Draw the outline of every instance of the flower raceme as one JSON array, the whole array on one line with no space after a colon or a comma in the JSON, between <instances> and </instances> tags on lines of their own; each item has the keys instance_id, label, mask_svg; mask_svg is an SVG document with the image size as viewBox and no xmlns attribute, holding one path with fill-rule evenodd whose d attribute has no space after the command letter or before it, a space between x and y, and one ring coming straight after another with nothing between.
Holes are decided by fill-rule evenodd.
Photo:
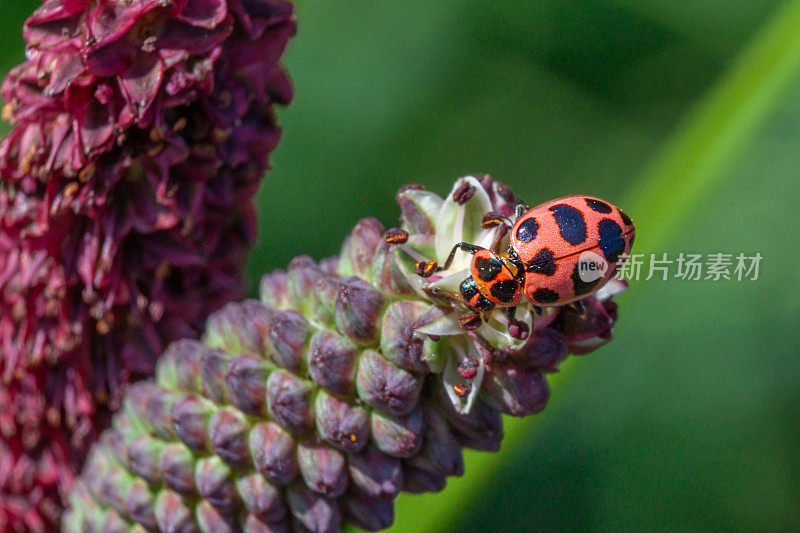
<instances>
[{"instance_id":1,"label":"flower raceme","mask_svg":"<svg viewBox=\"0 0 800 533\"><path fill-rule=\"evenodd\" d=\"M261 299L229 304L210 318L201 341L186 340L171 344L158 363L155 381L132 385L111 428L94 447L70 498L71 507L64 521L64 531L121 531L130 529L169 531L336 531L347 522L368 530L379 530L393 523L393 501L401 491L416 493L442 490L448 476L463 474L463 448L498 451L503 434L501 413L523 417L543 410L549 397L546 375L555 371L568 353L585 354L608 342L617 314L613 298L625 289L625 283L614 279L583 301L582 311L573 306L545 308L541 315L522 307L516 319L527 323L530 333L524 340L509 333L508 319L497 310L484 314L478 326L467 331L458 320L465 307L441 297L468 272L466 258L457 258L441 276L421 278L414 265L422 259L442 261L456 242L492 243L500 228L483 229L480 222L488 211L511 217L518 202L510 190L485 176L461 178L446 199L418 187L404 187L398 194L403 228L387 232L376 219L362 219L346 239L339 256L316 263L308 257L295 258L285 271L272 272L261 279Z\"/></svg>"},{"instance_id":2,"label":"flower raceme","mask_svg":"<svg viewBox=\"0 0 800 533\"><path fill-rule=\"evenodd\" d=\"M153 375L155 360L169 341L198 336L209 313L244 295L243 264L255 232L255 212L251 201L280 135L272 105L289 103L293 91L278 62L295 27L291 4L278 0L48 0L26 21L26 61L11 71L2 86L3 116L14 128L0 146L0 398L0 530L48 530L58 518L61 491L66 492L89 444L107 424L110 408L117 406L124 383Z\"/></svg>"}]
</instances>

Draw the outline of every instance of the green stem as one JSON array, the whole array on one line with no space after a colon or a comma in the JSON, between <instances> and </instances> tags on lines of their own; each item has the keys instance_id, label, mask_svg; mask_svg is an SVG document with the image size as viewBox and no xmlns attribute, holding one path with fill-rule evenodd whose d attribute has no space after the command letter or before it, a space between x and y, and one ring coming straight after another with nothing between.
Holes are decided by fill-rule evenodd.
<instances>
[{"instance_id":1,"label":"green stem","mask_svg":"<svg viewBox=\"0 0 800 533\"><path fill-rule=\"evenodd\" d=\"M678 233L686 216L709 191L728 175L725 171L730 168L774 108L780 96L800 69L800 0L793 0L782 5L759 30L726 72L676 131L631 191L623 204L637 222L637 253L650 254L664 248ZM481 488L495 482L494 477L503 463L533 441L536 426L529 419L506 418L502 453L465 453L466 472L463 477L450 479L443 493L420 496L402 495L397 501L394 531L412 531L421 533L450 530L470 500L481 493ZM574 364L566 364L560 373L551 376L551 386L555 391L573 370ZM634 290L624 303L629 307L634 303L636 294ZM551 416L542 419L548 421L555 419Z\"/></svg>"}]
</instances>

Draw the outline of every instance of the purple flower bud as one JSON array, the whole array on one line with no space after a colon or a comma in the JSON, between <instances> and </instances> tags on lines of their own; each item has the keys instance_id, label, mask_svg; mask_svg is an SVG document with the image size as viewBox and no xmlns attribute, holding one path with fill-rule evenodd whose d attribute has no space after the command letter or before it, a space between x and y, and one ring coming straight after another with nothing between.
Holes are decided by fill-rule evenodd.
<instances>
[{"instance_id":1,"label":"purple flower bud","mask_svg":"<svg viewBox=\"0 0 800 533\"><path fill-rule=\"evenodd\" d=\"M540 412L545 406L549 397L549 386L541 371L536 369L520 366L504 366L494 368L486 375L484 385L486 394L496 408L504 413L514 416L524 416Z\"/></svg>"},{"instance_id":2,"label":"purple flower bud","mask_svg":"<svg viewBox=\"0 0 800 533\"><path fill-rule=\"evenodd\" d=\"M219 509L212 505L210 501L201 501L197 504L196 515L198 523L201 524L204 531L218 533L233 533L240 530L236 523L235 519L230 515L222 514Z\"/></svg>"},{"instance_id":3,"label":"purple flower bud","mask_svg":"<svg viewBox=\"0 0 800 533\"><path fill-rule=\"evenodd\" d=\"M418 494L430 492L438 492L444 489L446 485L446 476L442 473L438 471L421 469L408 464L403 464L403 480L402 491L414 494Z\"/></svg>"},{"instance_id":4,"label":"purple flower bud","mask_svg":"<svg viewBox=\"0 0 800 533\"><path fill-rule=\"evenodd\" d=\"M223 403L228 403L227 391L225 378L228 371L228 367L231 356L219 350L211 350L204 353L201 362L200 373L202 377L202 389L203 395L218 404Z\"/></svg>"},{"instance_id":5,"label":"purple flower bud","mask_svg":"<svg viewBox=\"0 0 800 533\"><path fill-rule=\"evenodd\" d=\"M281 370L276 370L271 373L267 383L267 405L270 416L279 424L293 434L304 434L311 431L314 423L311 405L313 388L311 384Z\"/></svg>"},{"instance_id":6,"label":"purple flower bud","mask_svg":"<svg viewBox=\"0 0 800 533\"><path fill-rule=\"evenodd\" d=\"M617 304L612 301L601 302L597 299L591 296L583 299L584 313L579 313L572 309L564 309L560 315L561 324L570 353L581 355L591 352L610 341L612 337L612 329L617 317Z\"/></svg>"},{"instance_id":7,"label":"purple flower bud","mask_svg":"<svg viewBox=\"0 0 800 533\"><path fill-rule=\"evenodd\" d=\"M463 447L486 451L498 451L503 437L502 419L499 411L478 398L468 414L457 413L442 386L436 386L429 389L432 395L428 409L436 409L447 421L453 429Z\"/></svg>"},{"instance_id":8,"label":"purple flower bud","mask_svg":"<svg viewBox=\"0 0 800 533\"><path fill-rule=\"evenodd\" d=\"M365 279L369 277L370 268L375 251L383 239L385 228L376 218L365 218L360 220L345 240L340 256L339 271L344 275L354 275Z\"/></svg>"},{"instance_id":9,"label":"purple flower bud","mask_svg":"<svg viewBox=\"0 0 800 533\"><path fill-rule=\"evenodd\" d=\"M274 522L264 522L254 515L250 514L243 521L243 530L249 533L289 533L290 529L285 520Z\"/></svg>"},{"instance_id":10,"label":"purple flower bud","mask_svg":"<svg viewBox=\"0 0 800 533\"><path fill-rule=\"evenodd\" d=\"M302 315L295 311L280 311L274 315L270 324L268 343L271 349L269 353L272 360L280 366L296 373L300 372L303 368L305 348L310 329L309 325Z\"/></svg>"},{"instance_id":11,"label":"purple flower bud","mask_svg":"<svg viewBox=\"0 0 800 533\"><path fill-rule=\"evenodd\" d=\"M159 457L165 445L163 442L152 438L148 435L143 435L132 442L128 449L128 464L135 473L151 483L158 483L161 478L161 470L159 466Z\"/></svg>"},{"instance_id":12,"label":"purple flower bud","mask_svg":"<svg viewBox=\"0 0 800 533\"><path fill-rule=\"evenodd\" d=\"M173 440L176 436L172 416L172 407L179 396L162 389L152 389L147 399L147 414L149 422L153 429L154 434L158 437L165 440Z\"/></svg>"},{"instance_id":13,"label":"purple flower bud","mask_svg":"<svg viewBox=\"0 0 800 533\"><path fill-rule=\"evenodd\" d=\"M416 372L429 372L431 368L422 360L424 337L415 333L415 327L419 319L424 315L431 305L420 302L412 301L398 301L389 306L384 314L381 331L380 347L384 357L399 367Z\"/></svg>"},{"instance_id":14,"label":"purple flower bud","mask_svg":"<svg viewBox=\"0 0 800 533\"><path fill-rule=\"evenodd\" d=\"M193 395L187 395L175 402L172 409L172 419L176 435L189 448L197 452L208 452L208 424L214 409L205 400Z\"/></svg>"},{"instance_id":15,"label":"purple flower bud","mask_svg":"<svg viewBox=\"0 0 800 533\"><path fill-rule=\"evenodd\" d=\"M267 523L280 521L286 516L286 507L282 492L268 481L260 473L251 473L239 477L236 481L237 491L246 509L259 520Z\"/></svg>"},{"instance_id":16,"label":"purple flower bud","mask_svg":"<svg viewBox=\"0 0 800 533\"><path fill-rule=\"evenodd\" d=\"M371 407L390 414L399 416L409 414L416 406L422 387L422 378L395 366L384 358L380 353L372 350L364 350L359 359L357 374L357 388L359 397Z\"/></svg>"},{"instance_id":17,"label":"purple flower bud","mask_svg":"<svg viewBox=\"0 0 800 533\"><path fill-rule=\"evenodd\" d=\"M436 194L420 188L404 187L397 194L396 199L400 207L402 220L409 233L416 234L426 234L433 235L436 231L436 221L435 219L439 212L443 200Z\"/></svg>"},{"instance_id":18,"label":"purple flower bud","mask_svg":"<svg viewBox=\"0 0 800 533\"><path fill-rule=\"evenodd\" d=\"M134 521L148 529L153 530L157 528L157 522L155 514L155 496L144 480L137 480L133 482L126 503L126 514ZM129 531L127 524L125 531Z\"/></svg>"},{"instance_id":19,"label":"purple flower bud","mask_svg":"<svg viewBox=\"0 0 800 533\"><path fill-rule=\"evenodd\" d=\"M371 497L385 499L392 499L399 494L402 483L402 472L400 459L386 455L371 445L364 448L360 453L349 456L349 473L354 484L362 491Z\"/></svg>"},{"instance_id":20,"label":"purple flower bud","mask_svg":"<svg viewBox=\"0 0 800 533\"><path fill-rule=\"evenodd\" d=\"M104 446L108 446L111 450L114 457L119 464L126 464L129 460L129 444L132 439L138 438L139 435L133 431L127 431L124 433L117 429L113 428L103 433L98 441Z\"/></svg>"},{"instance_id":21,"label":"purple flower bud","mask_svg":"<svg viewBox=\"0 0 800 533\"><path fill-rule=\"evenodd\" d=\"M108 504L120 513L125 513L127 508L127 500L133 481L133 477L123 468L119 466L114 466L105 474L100 482L102 493L107 500Z\"/></svg>"},{"instance_id":22,"label":"purple flower bud","mask_svg":"<svg viewBox=\"0 0 800 533\"><path fill-rule=\"evenodd\" d=\"M338 277L327 275L318 279L316 283L313 295L314 306L310 311L310 316L319 324L329 327L335 325L335 308L336 300L340 290L340 282Z\"/></svg>"},{"instance_id":23,"label":"purple flower bud","mask_svg":"<svg viewBox=\"0 0 800 533\"><path fill-rule=\"evenodd\" d=\"M410 281L397 264L395 252L392 245L382 240L375 252L372 262L372 267L370 275L372 283L386 293L398 296L414 296L416 293L414 288Z\"/></svg>"},{"instance_id":24,"label":"purple flower bud","mask_svg":"<svg viewBox=\"0 0 800 533\"><path fill-rule=\"evenodd\" d=\"M393 523L394 517L394 501L379 499L368 496L356 489L350 489L345 495L342 502L343 510L346 518L356 526L368 531L379 531L388 527Z\"/></svg>"},{"instance_id":25,"label":"purple flower bud","mask_svg":"<svg viewBox=\"0 0 800 533\"><path fill-rule=\"evenodd\" d=\"M149 432L153 431L153 427L148 418L148 401L152 392L158 390L157 386L151 383L139 383L130 387L130 389L123 403L123 408L128 420L132 426L142 432Z\"/></svg>"},{"instance_id":26,"label":"purple flower bud","mask_svg":"<svg viewBox=\"0 0 800 533\"><path fill-rule=\"evenodd\" d=\"M276 309L286 309L289 305L288 301L287 282L287 273L282 270L276 270L262 277L260 284L260 298L262 302Z\"/></svg>"},{"instance_id":27,"label":"purple flower bud","mask_svg":"<svg viewBox=\"0 0 800 533\"><path fill-rule=\"evenodd\" d=\"M180 496L174 492L167 490L161 490L156 497L155 514L158 525L158 529L165 532L200 533L200 530L194 521L193 511L186 504Z\"/></svg>"},{"instance_id":28,"label":"purple flower bud","mask_svg":"<svg viewBox=\"0 0 800 533\"><path fill-rule=\"evenodd\" d=\"M105 533L127 533L129 530L129 523L116 512L112 510L107 513L101 529Z\"/></svg>"},{"instance_id":29,"label":"purple flower bud","mask_svg":"<svg viewBox=\"0 0 800 533\"><path fill-rule=\"evenodd\" d=\"M254 425L249 434L249 447L251 456L256 467L267 479L279 484L286 484L295 478L298 472L298 467L295 452L295 442L291 435L274 423L268 422L262 422Z\"/></svg>"},{"instance_id":30,"label":"purple flower bud","mask_svg":"<svg viewBox=\"0 0 800 533\"><path fill-rule=\"evenodd\" d=\"M250 458L248 453L247 436L249 425L244 415L232 408L224 407L212 415L209 426L209 440L212 450L224 461L235 468L243 468L250 465Z\"/></svg>"},{"instance_id":31,"label":"purple flower bud","mask_svg":"<svg viewBox=\"0 0 800 533\"><path fill-rule=\"evenodd\" d=\"M384 296L364 280L354 277L349 277L342 280L340 291L337 297L335 319L337 327L341 332L360 344L372 344L376 342L378 334L378 328L384 303Z\"/></svg>"},{"instance_id":32,"label":"purple flower bud","mask_svg":"<svg viewBox=\"0 0 800 533\"><path fill-rule=\"evenodd\" d=\"M309 256L300 256L293 259L290 263L287 269L287 290L290 304L292 308L307 313L313 308L312 300L316 286L317 281L325 275L322 272L315 262Z\"/></svg>"},{"instance_id":33,"label":"purple flower bud","mask_svg":"<svg viewBox=\"0 0 800 533\"><path fill-rule=\"evenodd\" d=\"M265 355L264 338L269 326L274 311L257 300L246 300L240 303L232 303L227 305L221 310L210 317L206 329L204 340L209 347L219 349L230 354L247 354L264 357Z\"/></svg>"},{"instance_id":34,"label":"purple flower bud","mask_svg":"<svg viewBox=\"0 0 800 533\"><path fill-rule=\"evenodd\" d=\"M87 457L87 466L84 470L86 477L84 479L86 486L95 498L103 494L103 489L102 485L103 481L111 469L116 463L104 449L100 448L94 448Z\"/></svg>"},{"instance_id":35,"label":"purple flower bud","mask_svg":"<svg viewBox=\"0 0 800 533\"><path fill-rule=\"evenodd\" d=\"M347 484L347 477L345 457L342 453L316 440L308 440L298 444L297 455L300 472L307 486L321 495L332 498L338 497L345 491Z\"/></svg>"},{"instance_id":36,"label":"purple flower bud","mask_svg":"<svg viewBox=\"0 0 800 533\"><path fill-rule=\"evenodd\" d=\"M369 414L367 410L361 407L350 404L324 391L320 391L317 395L315 402L315 416L318 433L322 439L339 449L346 452L356 452L365 446L369 437Z\"/></svg>"},{"instance_id":37,"label":"purple flower bud","mask_svg":"<svg viewBox=\"0 0 800 533\"><path fill-rule=\"evenodd\" d=\"M200 533L200 530L194 521L193 511L186 504L178 494L168 490L161 490L156 497L155 513L159 531Z\"/></svg>"},{"instance_id":38,"label":"purple flower bud","mask_svg":"<svg viewBox=\"0 0 800 533\"><path fill-rule=\"evenodd\" d=\"M235 512L239 504L238 496L230 467L223 462L220 458L212 456L198 460L196 464L195 481L199 495L215 507L227 513Z\"/></svg>"},{"instance_id":39,"label":"purple flower bud","mask_svg":"<svg viewBox=\"0 0 800 533\"><path fill-rule=\"evenodd\" d=\"M341 515L338 503L312 491L304 483L297 483L290 486L287 491L287 497L291 513L299 523L310 531L317 533L333 533L338 532L340 527Z\"/></svg>"},{"instance_id":40,"label":"purple flower bud","mask_svg":"<svg viewBox=\"0 0 800 533\"><path fill-rule=\"evenodd\" d=\"M319 265L320 269L326 274L330 276L334 276L338 275L339 269L339 257L335 255L324 258L320 260Z\"/></svg>"},{"instance_id":41,"label":"purple flower bud","mask_svg":"<svg viewBox=\"0 0 800 533\"><path fill-rule=\"evenodd\" d=\"M242 303L235 302L227 304L220 311L213 314L207 321L204 336L204 341L208 346L228 353L258 353L258 346L254 352L251 343L252 339L247 338L246 331L242 331L245 322Z\"/></svg>"},{"instance_id":42,"label":"purple flower bud","mask_svg":"<svg viewBox=\"0 0 800 533\"><path fill-rule=\"evenodd\" d=\"M175 443L165 447L160 456L159 461L159 465L165 484L180 494L189 497L195 496L198 493L195 485L195 457L188 448L180 444Z\"/></svg>"},{"instance_id":43,"label":"purple flower bud","mask_svg":"<svg viewBox=\"0 0 800 533\"><path fill-rule=\"evenodd\" d=\"M355 384L356 362L358 351L354 344L347 338L343 338L328 330L321 330L314 334L310 342L308 352L308 367L310 376L317 385L332 392L344 395L351 394Z\"/></svg>"},{"instance_id":44,"label":"purple flower bud","mask_svg":"<svg viewBox=\"0 0 800 533\"><path fill-rule=\"evenodd\" d=\"M159 385L166 388L179 388L187 392L201 392L200 374L199 370L203 353L209 349L195 340L185 339L170 344L164 353L158 366L156 380Z\"/></svg>"},{"instance_id":45,"label":"purple flower bud","mask_svg":"<svg viewBox=\"0 0 800 533\"><path fill-rule=\"evenodd\" d=\"M461 446L442 415L434 410L425 410L425 434L424 443L418 454L411 458L406 460L406 464L420 469L437 472L447 476L461 476L464 472L464 462Z\"/></svg>"},{"instance_id":46,"label":"purple flower bud","mask_svg":"<svg viewBox=\"0 0 800 533\"><path fill-rule=\"evenodd\" d=\"M266 411L266 382L270 372L270 368L265 361L252 356L241 355L234 358L231 362L226 379L227 390L232 404L239 408L242 412L254 416L263 416Z\"/></svg>"},{"instance_id":47,"label":"purple flower bud","mask_svg":"<svg viewBox=\"0 0 800 533\"><path fill-rule=\"evenodd\" d=\"M525 365L547 371L557 371L557 365L563 361L567 355L567 344L562 334L556 330L548 327L536 332L523 347L517 357L524 362Z\"/></svg>"},{"instance_id":48,"label":"purple flower bud","mask_svg":"<svg viewBox=\"0 0 800 533\"><path fill-rule=\"evenodd\" d=\"M423 419L419 410L416 410L404 417L396 417L375 411L371 414L371 422L372 438L378 449L387 454L396 457L405 458L413 456L420 448L422 444Z\"/></svg>"}]
</instances>

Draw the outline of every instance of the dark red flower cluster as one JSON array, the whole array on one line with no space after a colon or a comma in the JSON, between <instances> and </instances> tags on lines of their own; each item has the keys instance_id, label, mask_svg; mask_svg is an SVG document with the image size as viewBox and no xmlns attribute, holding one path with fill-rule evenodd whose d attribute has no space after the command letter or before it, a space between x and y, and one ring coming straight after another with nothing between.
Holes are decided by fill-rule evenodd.
<instances>
[{"instance_id":1,"label":"dark red flower cluster","mask_svg":"<svg viewBox=\"0 0 800 533\"><path fill-rule=\"evenodd\" d=\"M293 91L278 61L295 29L292 4L279 0L48 0L25 23L26 61L9 74L2 86L3 116L14 128L0 146L0 452L0 530L44 530L58 518L62 500L91 440L103 429L125 383L152 374L156 358L169 340L197 336L208 314L244 294L243 264L256 229L252 199L280 135L272 105L288 103Z\"/></svg>"}]
</instances>

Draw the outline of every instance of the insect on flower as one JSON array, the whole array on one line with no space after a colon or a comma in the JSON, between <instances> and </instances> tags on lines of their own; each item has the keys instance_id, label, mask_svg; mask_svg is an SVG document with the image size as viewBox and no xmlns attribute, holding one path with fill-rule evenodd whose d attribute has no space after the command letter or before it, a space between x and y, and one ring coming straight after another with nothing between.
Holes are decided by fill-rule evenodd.
<instances>
[{"instance_id":1,"label":"insect on flower","mask_svg":"<svg viewBox=\"0 0 800 533\"><path fill-rule=\"evenodd\" d=\"M488 249L468 242L457 242L441 266L435 261L417 261L416 272L420 277L429 277L438 272L449 270L458 250L472 255L469 267L470 275L461 282L457 296L469 310L458 321L466 329L473 329L481 324L480 314L502 307L508 317L509 331L516 338L526 338L529 325L515 319L517 307L524 297L537 313L541 315L541 307L573 304L580 313L583 309L581 299L595 292L608 282L629 252L634 240L635 228L629 216L612 204L590 196L567 196L530 208L523 203L517 204L513 219L494 211L486 213L481 224L484 229L502 227ZM503 238L509 232L507 251L500 251ZM397 236L387 236L387 243L397 243Z\"/></svg>"}]
</instances>

